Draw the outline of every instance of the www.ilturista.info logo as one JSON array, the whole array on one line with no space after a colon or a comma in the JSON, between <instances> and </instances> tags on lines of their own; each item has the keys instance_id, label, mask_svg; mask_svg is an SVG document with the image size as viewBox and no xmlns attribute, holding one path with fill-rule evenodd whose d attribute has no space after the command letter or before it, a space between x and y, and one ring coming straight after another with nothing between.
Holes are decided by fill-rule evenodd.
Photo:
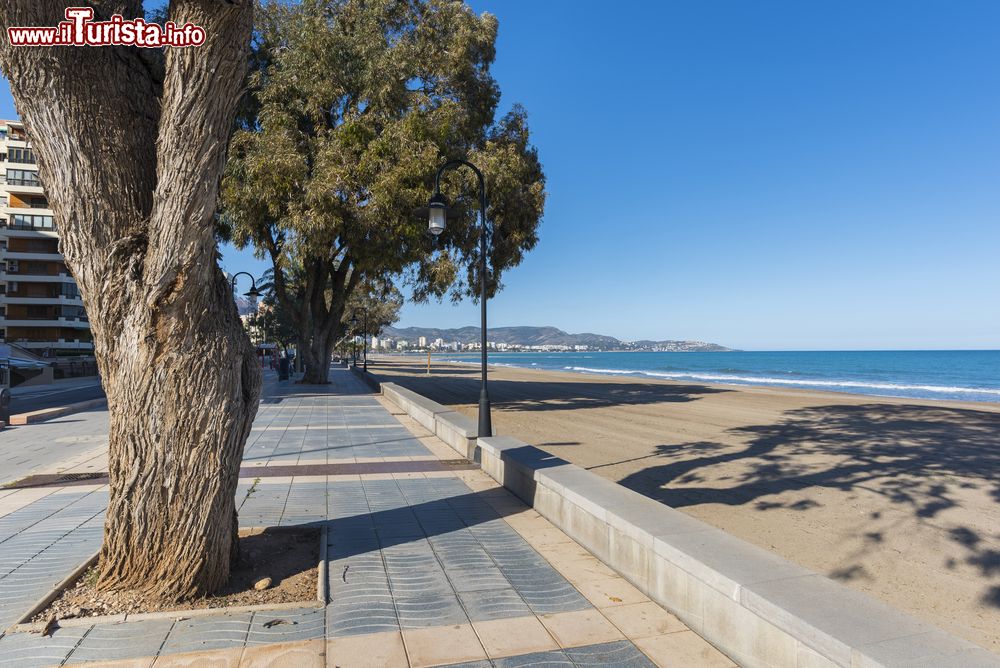
<instances>
[{"instance_id":1,"label":"www.ilturista.info logo","mask_svg":"<svg viewBox=\"0 0 1000 668\"><path fill-rule=\"evenodd\" d=\"M149 23L141 18L124 19L122 15L114 14L109 21L92 21L94 10L89 7L70 7L65 9L66 20L61 22L55 27L7 27L9 43L13 46L97 46L122 45L148 48L200 46L204 43L206 35L204 28L190 23L180 26L169 20L164 25Z\"/></svg>"}]
</instances>

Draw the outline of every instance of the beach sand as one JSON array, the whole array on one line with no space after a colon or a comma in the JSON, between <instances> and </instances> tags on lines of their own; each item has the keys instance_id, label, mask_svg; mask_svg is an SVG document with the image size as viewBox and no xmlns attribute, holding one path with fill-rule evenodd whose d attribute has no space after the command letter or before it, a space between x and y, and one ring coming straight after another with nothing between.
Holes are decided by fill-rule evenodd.
<instances>
[{"instance_id":1,"label":"beach sand","mask_svg":"<svg viewBox=\"0 0 1000 668\"><path fill-rule=\"evenodd\" d=\"M497 434L511 435L872 596L996 652L1000 652L1000 405L923 401L785 389L708 385L498 367L490 369L493 422ZM430 376L425 375L425 360L415 357L369 359L369 368L384 380L395 382L474 417L479 390L479 367L435 362Z\"/></svg>"}]
</instances>

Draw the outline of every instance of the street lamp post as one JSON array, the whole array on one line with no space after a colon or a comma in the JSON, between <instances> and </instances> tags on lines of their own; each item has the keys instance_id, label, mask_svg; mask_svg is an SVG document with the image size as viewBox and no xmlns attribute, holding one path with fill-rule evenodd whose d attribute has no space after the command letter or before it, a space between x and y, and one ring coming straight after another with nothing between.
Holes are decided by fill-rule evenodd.
<instances>
[{"instance_id":1,"label":"street lamp post","mask_svg":"<svg viewBox=\"0 0 1000 668\"><path fill-rule=\"evenodd\" d=\"M364 334L365 340L365 371L368 371L368 309L363 309L361 312L365 314L365 331L361 333Z\"/></svg>"},{"instance_id":2,"label":"street lamp post","mask_svg":"<svg viewBox=\"0 0 1000 668\"><path fill-rule=\"evenodd\" d=\"M236 279L241 275L245 275L250 279L252 284L250 290L243 295L253 300L254 300L254 305L257 309L256 300L260 297L260 293L256 287L256 280L252 275L247 272L239 272L230 277L231 287L231 291L235 292ZM253 338L251 335L251 343L257 351L257 344L253 342ZM253 326L247 329L247 334L250 336ZM254 326L256 325L257 317L258 316L254 315Z\"/></svg>"},{"instance_id":3,"label":"street lamp post","mask_svg":"<svg viewBox=\"0 0 1000 668\"><path fill-rule=\"evenodd\" d=\"M353 359L353 365L356 369L357 365L357 353L356 338L356 334L352 337ZM352 328L356 330L356 328L358 322L356 314L352 314L351 322Z\"/></svg>"},{"instance_id":4,"label":"street lamp post","mask_svg":"<svg viewBox=\"0 0 1000 668\"><path fill-rule=\"evenodd\" d=\"M363 318L363 367L364 371L367 371L367 355L368 333L368 308L362 308Z\"/></svg>"},{"instance_id":5,"label":"street lamp post","mask_svg":"<svg viewBox=\"0 0 1000 668\"><path fill-rule=\"evenodd\" d=\"M257 290L255 278L247 272L239 272L231 276L230 280L231 282L231 290L235 292L235 285L237 277L241 275L245 275L251 279L252 283L251 289L244 295L255 300L259 298L261 293Z\"/></svg>"},{"instance_id":6,"label":"street lamp post","mask_svg":"<svg viewBox=\"0 0 1000 668\"><path fill-rule=\"evenodd\" d=\"M478 178L480 189L480 263L481 341L481 389L479 403L478 437L492 437L491 415L490 402L487 385L487 225L486 215L487 203L485 180L481 171L473 164L464 160L453 160L445 163L438 169L435 179L435 191L429 202L429 221L428 230L437 237L444 231L446 224L448 201L440 192L440 178L444 171L464 166L470 168Z\"/></svg>"}]
</instances>

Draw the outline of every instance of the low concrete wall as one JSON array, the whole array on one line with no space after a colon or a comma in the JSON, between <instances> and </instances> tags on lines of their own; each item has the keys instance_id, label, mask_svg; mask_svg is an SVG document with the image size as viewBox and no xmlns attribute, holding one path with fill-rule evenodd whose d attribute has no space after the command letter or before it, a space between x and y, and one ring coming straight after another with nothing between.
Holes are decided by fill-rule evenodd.
<instances>
[{"instance_id":1,"label":"low concrete wall","mask_svg":"<svg viewBox=\"0 0 1000 668\"><path fill-rule=\"evenodd\" d=\"M487 473L652 598L683 620L689 627L743 666L811 668L830 667L920 666L930 668L987 666L1000 667L1000 657L829 579L521 441L506 436L474 439L475 425L463 415L465 430L457 429L452 441L443 439L458 414L411 391L391 383L381 383L382 394L461 453L464 444ZM476 442L466 445L458 436Z\"/></svg>"},{"instance_id":2,"label":"low concrete wall","mask_svg":"<svg viewBox=\"0 0 1000 668\"><path fill-rule=\"evenodd\" d=\"M380 384L376 376L360 367L354 366L353 367L348 364L344 364L344 366L348 366L352 372L353 372L364 382L376 392L380 392Z\"/></svg>"},{"instance_id":3,"label":"low concrete wall","mask_svg":"<svg viewBox=\"0 0 1000 668\"><path fill-rule=\"evenodd\" d=\"M25 413L10 415L10 426L20 426L33 424L91 409L106 406L106 398L101 398L52 408L42 409Z\"/></svg>"},{"instance_id":4,"label":"low concrete wall","mask_svg":"<svg viewBox=\"0 0 1000 668\"><path fill-rule=\"evenodd\" d=\"M464 415L449 409L407 389L392 383L380 383L381 391L384 396L401 408L409 415L451 447L462 456L473 461L479 461L477 441L478 426L475 421Z\"/></svg>"}]
</instances>

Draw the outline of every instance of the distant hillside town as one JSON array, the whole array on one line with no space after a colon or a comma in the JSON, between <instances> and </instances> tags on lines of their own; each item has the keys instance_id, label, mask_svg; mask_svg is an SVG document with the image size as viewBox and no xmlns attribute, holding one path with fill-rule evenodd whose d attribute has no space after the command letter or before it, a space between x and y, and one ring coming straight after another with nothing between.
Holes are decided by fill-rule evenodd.
<instances>
[{"instance_id":1,"label":"distant hillside town","mask_svg":"<svg viewBox=\"0 0 1000 668\"><path fill-rule=\"evenodd\" d=\"M649 340L625 341L609 336L589 333L571 334L553 327L531 327L524 326L491 328L487 330L487 349L501 352L600 352L623 351L690 352L723 352L732 350L718 344L695 341L675 340L653 341ZM480 351L481 347L479 327L467 327L452 329L422 328L416 327L402 328L386 327L378 337L372 337L370 344L372 350L400 352L434 350L460 352Z\"/></svg>"}]
</instances>

